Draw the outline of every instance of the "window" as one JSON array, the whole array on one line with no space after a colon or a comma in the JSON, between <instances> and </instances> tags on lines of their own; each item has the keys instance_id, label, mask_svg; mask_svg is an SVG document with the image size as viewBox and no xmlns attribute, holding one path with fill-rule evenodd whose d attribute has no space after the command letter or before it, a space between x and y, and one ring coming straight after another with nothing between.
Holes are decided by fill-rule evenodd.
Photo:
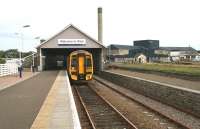
<instances>
[{"instance_id":1,"label":"window","mask_svg":"<svg viewBox=\"0 0 200 129\"><path fill-rule=\"evenodd\" d=\"M71 63L71 67L76 67L77 66L77 62L76 58L74 58L72 57Z\"/></svg>"},{"instance_id":2,"label":"window","mask_svg":"<svg viewBox=\"0 0 200 129\"><path fill-rule=\"evenodd\" d=\"M90 57L86 57L85 66L87 67L91 67L92 66L91 62L91 58Z\"/></svg>"}]
</instances>

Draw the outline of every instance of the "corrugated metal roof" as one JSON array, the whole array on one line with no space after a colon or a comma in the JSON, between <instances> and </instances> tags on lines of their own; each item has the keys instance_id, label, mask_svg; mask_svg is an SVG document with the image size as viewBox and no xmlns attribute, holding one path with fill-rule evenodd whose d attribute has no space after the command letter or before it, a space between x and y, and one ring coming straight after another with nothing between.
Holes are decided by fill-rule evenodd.
<instances>
[{"instance_id":1,"label":"corrugated metal roof","mask_svg":"<svg viewBox=\"0 0 200 129\"><path fill-rule=\"evenodd\" d=\"M161 50L174 51L196 51L194 48L190 47L161 47L158 49L156 50Z\"/></svg>"},{"instance_id":2,"label":"corrugated metal roof","mask_svg":"<svg viewBox=\"0 0 200 129\"><path fill-rule=\"evenodd\" d=\"M134 47L130 45L120 45L116 44L112 44L108 46L112 48L110 49L132 49Z\"/></svg>"}]
</instances>

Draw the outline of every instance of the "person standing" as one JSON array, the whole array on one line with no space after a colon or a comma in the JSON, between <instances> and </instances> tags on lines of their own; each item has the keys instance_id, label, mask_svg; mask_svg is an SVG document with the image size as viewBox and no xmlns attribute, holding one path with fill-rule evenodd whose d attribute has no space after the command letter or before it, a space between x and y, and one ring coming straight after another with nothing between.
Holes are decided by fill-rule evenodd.
<instances>
[{"instance_id":1,"label":"person standing","mask_svg":"<svg viewBox=\"0 0 200 129\"><path fill-rule=\"evenodd\" d=\"M21 79L22 77L22 66L21 64L18 68L19 76Z\"/></svg>"}]
</instances>

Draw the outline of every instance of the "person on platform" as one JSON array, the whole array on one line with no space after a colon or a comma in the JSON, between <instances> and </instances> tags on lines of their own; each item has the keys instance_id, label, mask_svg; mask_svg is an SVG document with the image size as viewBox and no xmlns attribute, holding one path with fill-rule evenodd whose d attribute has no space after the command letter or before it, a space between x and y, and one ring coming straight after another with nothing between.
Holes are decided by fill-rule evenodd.
<instances>
[{"instance_id":1,"label":"person on platform","mask_svg":"<svg viewBox=\"0 0 200 129\"><path fill-rule=\"evenodd\" d=\"M21 64L18 68L19 76L21 78L22 78L22 74L23 68Z\"/></svg>"}]
</instances>

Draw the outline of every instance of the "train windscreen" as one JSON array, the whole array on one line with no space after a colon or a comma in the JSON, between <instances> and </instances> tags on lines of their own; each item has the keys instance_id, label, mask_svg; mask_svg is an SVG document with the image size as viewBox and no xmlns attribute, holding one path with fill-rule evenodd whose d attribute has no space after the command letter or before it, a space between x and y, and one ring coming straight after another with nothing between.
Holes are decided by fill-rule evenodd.
<instances>
[{"instance_id":1,"label":"train windscreen","mask_svg":"<svg viewBox=\"0 0 200 129\"><path fill-rule=\"evenodd\" d=\"M71 67L76 67L77 65L77 61L76 57L73 56L71 62Z\"/></svg>"},{"instance_id":2,"label":"train windscreen","mask_svg":"<svg viewBox=\"0 0 200 129\"><path fill-rule=\"evenodd\" d=\"M91 67L92 66L91 62L91 58L88 56L86 56L85 66L87 67Z\"/></svg>"}]
</instances>

